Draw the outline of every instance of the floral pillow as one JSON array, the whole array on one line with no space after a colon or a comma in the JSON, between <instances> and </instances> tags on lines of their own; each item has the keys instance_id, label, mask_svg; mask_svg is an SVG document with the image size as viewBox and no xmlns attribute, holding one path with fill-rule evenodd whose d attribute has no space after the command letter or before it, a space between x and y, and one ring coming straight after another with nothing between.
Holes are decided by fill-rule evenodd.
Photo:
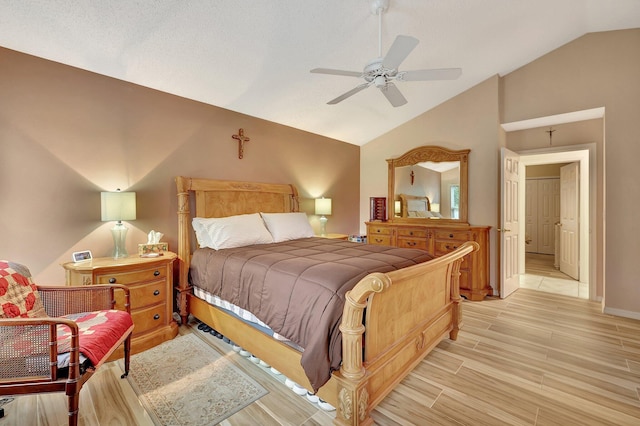
<instances>
[{"instance_id":1,"label":"floral pillow","mask_svg":"<svg viewBox=\"0 0 640 426\"><path fill-rule=\"evenodd\" d=\"M0 318L7 318L22 317L26 318L43 317L47 316L45 311L35 284L32 281L30 272L25 266L7 261L0 260Z\"/></svg>"}]
</instances>

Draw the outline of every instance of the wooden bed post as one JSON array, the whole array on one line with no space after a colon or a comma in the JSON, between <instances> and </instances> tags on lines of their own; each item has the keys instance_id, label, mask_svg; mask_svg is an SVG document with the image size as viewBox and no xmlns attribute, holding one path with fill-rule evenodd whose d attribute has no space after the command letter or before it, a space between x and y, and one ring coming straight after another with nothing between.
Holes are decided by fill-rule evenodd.
<instances>
[{"instance_id":1,"label":"wooden bed post","mask_svg":"<svg viewBox=\"0 0 640 426\"><path fill-rule=\"evenodd\" d=\"M366 371L363 365L363 354L362 337L365 331L363 323L363 312L367 305L367 299L373 292L382 292L392 284L388 276L382 273L372 273L359 282L352 290L346 293L342 321L339 328L342 334L342 351L343 359L339 374L334 374L338 381L338 404L335 423L346 425L369 425L374 423L369 415L369 392L367 388L367 379Z\"/></svg>"},{"instance_id":2,"label":"wooden bed post","mask_svg":"<svg viewBox=\"0 0 640 426\"><path fill-rule=\"evenodd\" d=\"M188 222L190 217L189 198L190 180L180 176L176 177L178 204L178 253L179 281L176 290L178 291L177 302L182 325L188 324L188 316L187 295L191 290L191 286L189 285L188 276L190 260L190 237L188 231L189 227Z\"/></svg>"},{"instance_id":3,"label":"wooden bed post","mask_svg":"<svg viewBox=\"0 0 640 426\"><path fill-rule=\"evenodd\" d=\"M459 280L460 276L460 268L463 258L453 261L452 267L451 294L451 299L453 304L452 309L453 328L449 335L451 340L457 340L458 333L462 325L462 311L461 306L462 298L460 294ZM477 251L480 249L480 245L474 241L467 241L462 246L469 245L473 247L473 251Z\"/></svg>"}]
</instances>

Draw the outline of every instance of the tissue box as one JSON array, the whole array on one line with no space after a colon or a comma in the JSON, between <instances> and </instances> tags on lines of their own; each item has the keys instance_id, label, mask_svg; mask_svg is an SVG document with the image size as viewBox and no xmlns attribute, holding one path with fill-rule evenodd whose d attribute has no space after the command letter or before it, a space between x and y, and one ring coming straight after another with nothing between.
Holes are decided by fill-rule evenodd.
<instances>
[{"instance_id":1,"label":"tissue box","mask_svg":"<svg viewBox=\"0 0 640 426\"><path fill-rule=\"evenodd\" d=\"M138 244L138 254L142 256L143 255L147 255L153 253L160 253L168 251L168 243L159 242L161 243L150 244L148 243Z\"/></svg>"}]
</instances>

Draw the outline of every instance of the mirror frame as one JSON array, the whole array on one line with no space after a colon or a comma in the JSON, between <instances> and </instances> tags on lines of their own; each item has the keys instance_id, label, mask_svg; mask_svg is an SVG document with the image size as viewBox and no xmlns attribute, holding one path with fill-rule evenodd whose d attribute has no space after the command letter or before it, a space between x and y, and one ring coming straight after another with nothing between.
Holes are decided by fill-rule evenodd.
<instances>
[{"instance_id":1,"label":"mirror frame","mask_svg":"<svg viewBox=\"0 0 640 426\"><path fill-rule=\"evenodd\" d=\"M389 205L393 206L396 198L395 189L395 172L397 167L411 166L423 162L430 161L434 162L455 161L460 161L460 210L459 219L449 219L441 218L436 220L432 220L427 218L411 218L395 217L393 209L388 209L387 215L388 221L394 222L415 223L423 223L428 220L430 225L436 225L439 223L454 224L468 224L468 158L470 151L469 149L456 151L438 146L421 146L411 150L399 157L394 159L387 159L388 165L388 195Z\"/></svg>"}]
</instances>

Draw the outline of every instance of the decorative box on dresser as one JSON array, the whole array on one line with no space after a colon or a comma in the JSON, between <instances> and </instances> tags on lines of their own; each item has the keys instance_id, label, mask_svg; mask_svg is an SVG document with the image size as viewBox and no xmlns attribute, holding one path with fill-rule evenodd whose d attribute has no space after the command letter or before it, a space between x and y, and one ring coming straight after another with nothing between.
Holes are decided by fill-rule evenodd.
<instances>
[{"instance_id":1,"label":"decorative box on dresser","mask_svg":"<svg viewBox=\"0 0 640 426\"><path fill-rule=\"evenodd\" d=\"M425 223L367 222L367 240L369 244L386 245L397 247L422 249L437 257L445 254L454 250L466 241L476 241L480 246L480 250L466 256L461 266L460 285L460 291L462 296L470 300L477 301L482 300L488 295L492 295L492 289L489 283L489 227L451 224L441 225Z\"/></svg>"},{"instance_id":2,"label":"decorative box on dresser","mask_svg":"<svg viewBox=\"0 0 640 426\"><path fill-rule=\"evenodd\" d=\"M130 289L131 312L134 324L131 346L132 353L138 353L175 337L178 332L178 327L172 316L173 264L177 254L170 252L163 252L162 256L145 258L135 255L124 258L115 259L111 258L96 258L89 261L79 262L69 262L62 265L66 271L66 285L77 286L113 283L127 285ZM124 302L121 294L116 294L116 306L122 306ZM110 358L115 359L122 356L122 348Z\"/></svg>"}]
</instances>

